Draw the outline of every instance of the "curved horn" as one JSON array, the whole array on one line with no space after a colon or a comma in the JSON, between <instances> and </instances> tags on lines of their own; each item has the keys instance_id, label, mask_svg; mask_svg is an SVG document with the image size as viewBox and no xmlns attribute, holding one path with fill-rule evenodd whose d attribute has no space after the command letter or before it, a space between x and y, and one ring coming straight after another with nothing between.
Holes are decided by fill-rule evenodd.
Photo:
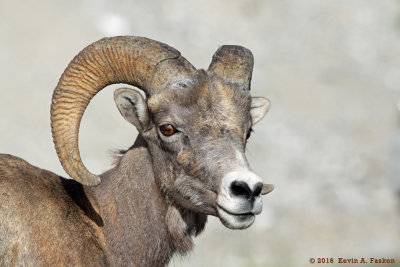
<instances>
[{"instance_id":1,"label":"curved horn","mask_svg":"<svg viewBox=\"0 0 400 267\"><path fill-rule=\"evenodd\" d=\"M147 96L151 95L162 89L167 83L184 78L196 69L189 62L181 56L179 51L162 43L142 37L124 36L102 39L90 45L81 51L71 62L65 70L60 79L58 84L53 93L51 108L51 123L53 139L58 156L64 169L72 178L85 185L96 185L100 183L100 177L89 172L83 164L80 155L78 145L78 135L81 118L90 100L101 90L108 85L116 83L126 83L137 87L143 90Z\"/></svg>"},{"instance_id":2,"label":"curved horn","mask_svg":"<svg viewBox=\"0 0 400 267\"><path fill-rule=\"evenodd\" d=\"M246 48L241 46L229 45L224 45L217 50L213 56L213 58L208 70L213 72L226 79L226 80L240 84L244 90L250 90L250 84L252 75L252 71L254 62L253 56L250 50Z\"/></svg>"}]
</instances>

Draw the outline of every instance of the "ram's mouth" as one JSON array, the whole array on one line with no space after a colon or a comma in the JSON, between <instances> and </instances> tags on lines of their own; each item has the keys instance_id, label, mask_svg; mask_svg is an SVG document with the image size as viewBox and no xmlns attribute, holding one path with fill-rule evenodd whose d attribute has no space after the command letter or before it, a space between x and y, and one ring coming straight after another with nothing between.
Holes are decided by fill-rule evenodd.
<instances>
[{"instance_id":1,"label":"ram's mouth","mask_svg":"<svg viewBox=\"0 0 400 267\"><path fill-rule=\"evenodd\" d=\"M217 205L218 217L219 217L221 222L227 227L231 229L245 229L249 227L253 224L255 220L255 216L254 214L250 212L244 213L235 213L231 212L219 205Z\"/></svg>"}]
</instances>

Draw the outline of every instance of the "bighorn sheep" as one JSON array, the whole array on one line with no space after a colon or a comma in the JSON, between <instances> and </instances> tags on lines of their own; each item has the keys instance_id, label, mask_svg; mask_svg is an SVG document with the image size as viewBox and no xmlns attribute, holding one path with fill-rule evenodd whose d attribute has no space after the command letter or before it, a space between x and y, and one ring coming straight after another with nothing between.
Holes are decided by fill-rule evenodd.
<instances>
[{"instance_id":1,"label":"bighorn sheep","mask_svg":"<svg viewBox=\"0 0 400 267\"><path fill-rule=\"evenodd\" d=\"M54 90L51 107L51 127L56 150L63 168L74 180L62 178L55 174L33 166L21 159L7 154L0 155L0 265L63 266L162 266L167 264L175 251L183 254L192 248L192 236L199 234L204 228L208 215L217 216L227 228L242 229L251 226L262 208L261 194L272 192L273 186L266 184L249 168L244 152L253 125L263 117L269 108L269 101L261 97L251 97L249 93L253 64L253 54L244 47L228 45L217 50L207 71L195 69L178 51L162 43L141 37L124 36L101 39L82 50L67 67ZM131 84L144 91L146 100L138 91L124 88L115 91L115 103L123 117L137 128L139 134L133 146L122 153L115 167L100 175L91 174L82 163L78 147L78 135L81 118L90 100L104 87L116 83Z\"/></svg>"}]
</instances>

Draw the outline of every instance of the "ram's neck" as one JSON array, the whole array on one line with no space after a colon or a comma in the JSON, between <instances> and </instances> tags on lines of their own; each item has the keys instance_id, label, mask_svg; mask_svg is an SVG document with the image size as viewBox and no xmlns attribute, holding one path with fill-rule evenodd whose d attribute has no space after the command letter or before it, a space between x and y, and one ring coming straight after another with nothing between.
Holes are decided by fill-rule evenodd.
<instances>
[{"instance_id":1,"label":"ram's neck","mask_svg":"<svg viewBox=\"0 0 400 267\"><path fill-rule=\"evenodd\" d=\"M140 266L162 266L168 262L174 251L172 242L166 226L165 218L168 207L155 181L150 156L146 147L137 142L134 147L125 153L114 168L101 175L102 184L92 189L101 216L104 222L103 227L105 242L112 265L121 266L135 265Z\"/></svg>"}]
</instances>

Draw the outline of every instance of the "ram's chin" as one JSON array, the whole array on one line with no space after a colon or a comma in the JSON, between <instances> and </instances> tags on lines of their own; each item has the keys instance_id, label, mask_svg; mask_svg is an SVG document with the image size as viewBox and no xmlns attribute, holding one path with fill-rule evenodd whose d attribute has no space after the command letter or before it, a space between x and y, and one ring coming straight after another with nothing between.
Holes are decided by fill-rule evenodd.
<instances>
[{"instance_id":1,"label":"ram's chin","mask_svg":"<svg viewBox=\"0 0 400 267\"><path fill-rule=\"evenodd\" d=\"M254 223L255 219L255 215L251 214L252 213L240 214L233 214L228 212L220 207L217 207L218 213L219 218L223 225L231 229L245 229L249 227Z\"/></svg>"}]
</instances>

